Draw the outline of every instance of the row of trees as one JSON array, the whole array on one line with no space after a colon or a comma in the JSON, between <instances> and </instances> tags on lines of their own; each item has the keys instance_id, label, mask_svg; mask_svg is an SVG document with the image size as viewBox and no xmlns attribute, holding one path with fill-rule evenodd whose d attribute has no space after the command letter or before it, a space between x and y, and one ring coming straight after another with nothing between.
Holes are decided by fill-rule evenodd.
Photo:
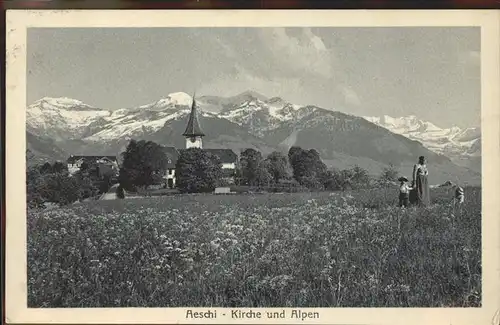
<instances>
[{"instance_id":1,"label":"row of trees","mask_svg":"<svg viewBox=\"0 0 500 325\"><path fill-rule=\"evenodd\" d=\"M321 159L319 154L315 149L306 150L299 147L291 147L287 155L277 151L273 152L266 157L260 152L254 149L247 149L241 152L238 166L235 171L234 177L237 185L241 185L257 187L278 187L286 184L299 186L314 190L338 190L355 189L386 185L396 181L398 170L393 166L387 167L377 179L372 179L366 170L358 166L343 170L335 169L328 169ZM123 162L120 172L120 183L128 190L133 191L154 184L160 184L166 180L161 178L165 175L168 158L160 145L150 141L136 141L132 140L123 154ZM180 152L175 168L177 188L181 192L210 192L225 182L220 158L200 149L192 148Z\"/></svg>"},{"instance_id":2,"label":"row of trees","mask_svg":"<svg viewBox=\"0 0 500 325\"><path fill-rule=\"evenodd\" d=\"M113 175L110 173L102 175L99 171L99 167L95 164L83 163L79 171L72 175L68 173L67 165L62 162L57 161L52 164L48 162L41 165L32 166L27 169L27 202L29 207L41 207L47 202L56 203L62 205L89 198L94 197L102 193L106 193L113 182Z\"/></svg>"},{"instance_id":3,"label":"row of trees","mask_svg":"<svg viewBox=\"0 0 500 325\"><path fill-rule=\"evenodd\" d=\"M73 175L69 175L66 164L59 162L31 167L27 170L27 179L28 205L39 206L46 202L66 204L92 197L107 192L112 184L118 181L120 185L118 195L123 198L123 190L134 191L155 184L164 184L169 158L161 146L151 141L139 141L131 140L123 154L123 158L117 181L113 174L103 174L99 172L99 167L94 164L83 163L80 170ZM346 190L388 185L396 181L399 171L393 166L386 167L378 179L371 178L366 170L358 166L348 169L329 169L322 161L318 152L314 149L306 150L299 147L291 147L287 155L276 151L264 157L261 152L254 149L247 149L240 153L239 165L233 175L237 185L243 185L263 188L268 187L299 186L314 190ZM175 166L176 186L181 193L211 192L218 186L226 184L220 158L202 149L192 148L181 151Z\"/></svg>"},{"instance_id":4,"label":"row of trees","mask_svg":"<svg viewBox=\"0 0 500 325\"><path fill-rule=\"evenodd\" d=\"M398 176L398 170L392 165L386 167L378 178L372 178L365 169L358 166L342 170L334 168L330 169L323 163L318 152L315 149L305 150L299 147L292 147L288 152L288 157L279 152L273 152L264 159L261 153L253 149L247 149L241 153L240 162L240 179L242 185L259 186L275 186L281 183L290 181L307 188L317 190L336 190L357 189L378 186L386 186L395 182Z\"/></svg>"}]
</instances>

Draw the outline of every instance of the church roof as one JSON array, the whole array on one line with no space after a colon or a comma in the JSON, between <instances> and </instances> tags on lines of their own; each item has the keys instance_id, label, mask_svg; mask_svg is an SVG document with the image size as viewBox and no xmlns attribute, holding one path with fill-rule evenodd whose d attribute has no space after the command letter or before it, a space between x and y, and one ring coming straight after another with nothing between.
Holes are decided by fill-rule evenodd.
<instances>
[{"instance_id":1,"label":"church roof","mask_svg":"<svg viewBox=\"0 0 500 325\"><path fill-rule=\"evenodd\" d=\"M163 150L166 155L168 160L167 163L167 168L171 169L174 168L178 159L179 154L178 150L174 147L163 147Z\"/></svg>"},{"instance_id":2,"label":"church roof","mask_svg":"<svg viewBox=\"0 0 500 325\"><path fill-rule=\"evenodd\" d=\"M218 156L222 163L236 163L238 157L237 156L232 149L202 149L205 151L215 155Z\"/></svg>"},{"instance_id":3,"label":"church roof","mask_svg":"<svg viewBox=\"0 0 500 325\"><path fill-rule=\"evenodd\" d=\"M183 134L183 136L193 137L198 136L203 136L205 135L201 129L198 119L197 112L196 102L193 95L193 100L190 114L187 126Z\"/></svg>"},{"instance_id":4,"label":"church roof","mask_svg":"<svg viewBox=\"0 0 500 325\"><path fill-rule=\"evenodd\" d=\"M204 149L199 149L217 156L218 156L221 161L221 163L236 163L238 158L237 154L231 149L208 149L202 148ZM191 150L189 149L179 149L180 152L187 150Z\"/></svg>"}]
</instances>

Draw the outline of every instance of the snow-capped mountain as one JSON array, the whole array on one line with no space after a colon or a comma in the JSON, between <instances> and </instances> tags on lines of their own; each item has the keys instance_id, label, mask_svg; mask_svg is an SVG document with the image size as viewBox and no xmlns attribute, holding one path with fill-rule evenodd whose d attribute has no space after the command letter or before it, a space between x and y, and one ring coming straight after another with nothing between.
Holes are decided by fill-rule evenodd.
<instances>
[{"instance_id":1,"label":"snow-capped mountain","mask_svg":"<svg viewBox=\"0 0 500 325\"><path fill-rule=\"evenodd\" d=\"M104 141L116 139L122 137L134 137L150 132L155 132L162 128L167 121L185 116L189 113L192 101L192 97L187 94L179 92L171 94L153 103L133 108L125 108L112 111L93 107L85 104L80 101L66 98L44 98L33 103L27 109L27 129L34 134L51 138L57 140L65 140ZM211 113L202 111L202 115Z\"/></svg>"},{"instance_id":2,"label":"snow-capped mountain","mask_svg":"<svg viewBox=\"0 0 500 325\"><path fill-rule=\"evenodd\" d=\"M410 139L421 142L425 147L437 153L447 156L460 165L477 168L480 167L481 145L481 128L467 128L463 129L458 127L445 128L441 128L430 122L421 120L413 115L395 118L385 115L381 117L363 117L368 121L387 129L394 133L402 135Z\"/></svg>"},{"instance_id":3,"label":"snow-capped mountain","mask_svg":"<svg viewBox=\"0 0 500 325\"><path fill-rule=\"evenodd\" d=\"M27 109L27 125L30 132L59 140L66 139L78 139L92 141L103 141L115 139L121 137L131 137L158 131L170 120L176 120L185 116L189 113L192 102L192 97L186 93L178 92L169 95L155 102L133 108L124 108L112 111L93 107L85 104L80 101L66 98L44 98L33 103ZM197 99L197 104L200 108L200 114L222 118L250 129L251 133L262 136L264 132L278 127L284 122L291 122L296 121L313 112L316 108L308 107L303 107L289 103L278 97L268 99L260 96L255 98L250 92L243 95L235 96L233 101L226 100L222 109L217 113L211 113L214 103L219 103L223 101L213 96L207 96Z\"/></svg>"},{"instance_id":4,"label":"snow-capped mountain","mask_svg":"<svg viewBox=\"0 0 500 325\"><path fill-rule=\"evenodd\" d=\"M455 151L465 152L467 156L480 155L480 142L475 142L480 131L472 129L461 130L457 128L441 129L430 123L418 121L414 116L405 119L379 118L362 118L310 105L306 106L296 105L278 97L268 98L251 91L232 97L203 96L196 99L199 109L200 121L205 131L204 146L215 148L230 148L238 152L246 148L256 148L266 155L274 150L285 150L293 145L317 149L327 163L340 169L356 164L374 173L390 163L410 166L419 155L427 155L442 172L443 181L448 180L449 174L466 175L470 172L456 167L445 155ZM192 96L180 92L170 94L154 102L136 107L111 110L89 106L80 101L66 98L42 98L27 107L27 131L30 135L28 142L32 151L49 157L62 150L68 154L118 154L123 151L131 138L150 140L166 145L184 147L184 139L181 135L185 127L192 102ZM472 177L478 180L478 175L473 173Z\"/></svg>"},{"instance_id":5,"label":"snow-capped mountain","mask_svg":"<svg viewBox=\"0 0 500 325\"><path fill-rule=\"evenodd\" d=\"M220 112L218 116L237 124L248 128L251 133L262 137L267 131L275 129L284 123L293 123L310 114L316 109L308 106L304 107L289 103L278 97L272 97L274 98L263 100L256 98L252 98L245 100L241 103L225 109Z\"/></svg>"},{"instance_id":6,"label":"snow-capped mountain","mask_svg":"<svg viewBox=\"0 0 500 325\"><path fill-rule=\"evenodd\" d=\"M90 127L112 114L111 112L90 106L80 101L67 98L53 98L45 97L31 104L27 109L27 126L28 130L35 134L42 132L42 134L54 139L81 138L85 132L87 127Z\"/></svg>"}]
</instances>

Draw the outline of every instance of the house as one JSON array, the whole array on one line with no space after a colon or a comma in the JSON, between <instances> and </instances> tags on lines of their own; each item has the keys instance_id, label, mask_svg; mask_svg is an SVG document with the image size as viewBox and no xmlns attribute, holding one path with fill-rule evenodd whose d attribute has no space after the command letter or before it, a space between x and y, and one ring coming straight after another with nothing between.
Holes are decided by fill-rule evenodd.
<instances>
[{"instance_id":1,"label":"house","mask_svg":"<svg viewBox=\"0 0 500 325\"><path fill-rule=\"evenodd\" d=\"M223 177L226 182L233 185L237 165L238 157L231 149L203 149L206 151L219 157L220 161L221 159L222 167Z\"/></svg>"},{"instance_id":2,"label":"house","mask_svg":"<svg viewBox=\"0 0 500 325\"><path fill-rule=\"evenodd\" d=\"M67 160L68 171L71 175L79 171L83 164L85 163L89 165L97 165L99 174L101 176L105 174L116 173L118 172L118 164L116 156L95 156L75 155L71 155Z\"/></svg>"},{"instance_id":3,"label":"house","mask_svg":"<svg viewBox=\"0 0 500 325\"><path fill-rule=\"evenodd\" d=\"M230 183L234 182L234 178L238 159L238 157L234 151L230 149L218 148L220 149L210 149L203 148L203 138L205 134L202 130L198 118L196 101L193 95L193 100L191 110L186 128L183 134L186 140L185 145L185 149L198 148L215 155L221 160L224 179ZM175 147L164 147L165 152L169 160L166 173L163 179L166 179L167 187L171 188L175 187L176 182L175 179L175 166L179 155L179 151L184 149L177 150Z\"/></svg>"},{"instance_id":4,"label":"house","mask_svg":"<svg viewBox=\"0 0 500 325\"><path fill-rule=\"evenodd\" d=\"M167 169L164 178L166 181L166 186L169 188L174 188L176 183L175 182L175 168L177 160L179 156L179 153L175 147L163 147L163 149L166 155L168 160L167 163Z\"/></svg>"}]
</instances>

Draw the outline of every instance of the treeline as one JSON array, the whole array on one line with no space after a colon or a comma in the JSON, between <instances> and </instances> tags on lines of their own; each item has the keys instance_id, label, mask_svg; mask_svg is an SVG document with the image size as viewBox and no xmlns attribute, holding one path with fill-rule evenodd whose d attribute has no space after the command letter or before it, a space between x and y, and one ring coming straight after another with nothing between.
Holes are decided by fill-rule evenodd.
<instances>
[{"instance_id":1,"label":"treeline","mask_svg":"<svg viewBox=\"0 0 500 325\"><path fill-rule=\"evenodd\" d=\"M48 202L61 205L69 204L73 202L95 197L108 191L112 183L117 181L112 173L107 173L103 174L99 172L99 167L95 164L83 163L80 170L70 176L67 168L67 164L58 161L52 164L48 162L41 165L30 166L27 170L26 174L27 194L27 203L29 208L38 208L43 207Z\"/></svg>"},{"instance_id":2,"label":"treeline","mask_svg":"<svg viewBox=\"0 0 500 325\"><path fill-rule=\"evenodd\" d=\"M334 168L330 169L323 163L318 152L313 149L306 150L299 147L291 147L287 154L276 151L264 157L260 151L250 148L241 152L239 162L233 174L229 175L223 169L219 157L201 149L193 148L179 151L175 167L176 189L182 193L194 193L213 192L216 187L229 185L246 186L264 190L282 191L290 188L296 191L309 190L317 191L326 190L330 191L367 188L392 184L397 180L398 170L392 166L387 167L378 178L371 177L366 170L358 166L342 170ZM46 201L62 205L98 196L107 192L114 183L120 183L116 194L123 199L125 190L131 193L146 189L152 185L166 185L166 176L169 158L161 145L151 141L142 141L131 140L122 155L122 161L117 179L112 171L104 174L99 172L99 165L84 162L79 171L72 175L68 172L66 164L61 162L49 163L28 168L27 173L27 202L30 207L41 207Z\"/></svg>"},{"instance_id":3,"label":"treeline","mask_svg":"<svg viewBox=\"0 0 500 325\"><path fill-rule=\"evenodd\" d=\"M339 190L370 188L392 184L397 180L398 172L396 168L391 165L385 168L380 176L375 178L371 177L366 170L358 166L342 170L334 168L328 169L321 159L319 153L314 149L306 150L299 147L293 147L289 149L287 156L280 152L274 152L264 158L261 153L253 149L247 149L241 153L240 160L240 168L238 174L237 183L243 185L262 187L280 187L280 184L290 186L298 186L312 190L328 190L332 191Z\"/></svg>"},{"instance_id":4,"label":"treeline","mask_svg":"<svg viewBox=\"0 0 500 325\"><path fill-rule=\"evenodd\" d=\"M374 178L370 176L366 170L358 166L343 170L337 169L328 169L321 159L319 153L314 149L306 150L299 147L291 147L287 154L276 151L265 156L260 152L251 148L245 150L240 153L239 164L232 175L225 174L219 157L200 149L193 148L180 151L175 167L176 187L181 193L190 193L213 192L216 187L229 185L228 176L233 179L235 185L252 187L269 190L283 190L287 188L296 188L300 190L340 190L368 188L390 184L396 181L398 172L394 166L387 167L379 177ZM119 182L126 190L132 192L157 184L165 184L164 176L167 170L167 162L169 158L165 153L161 146L151 141L139 141L131 140L125 151L122 155L123 161L120 171Z\"/></svg>"}]
</instances>

